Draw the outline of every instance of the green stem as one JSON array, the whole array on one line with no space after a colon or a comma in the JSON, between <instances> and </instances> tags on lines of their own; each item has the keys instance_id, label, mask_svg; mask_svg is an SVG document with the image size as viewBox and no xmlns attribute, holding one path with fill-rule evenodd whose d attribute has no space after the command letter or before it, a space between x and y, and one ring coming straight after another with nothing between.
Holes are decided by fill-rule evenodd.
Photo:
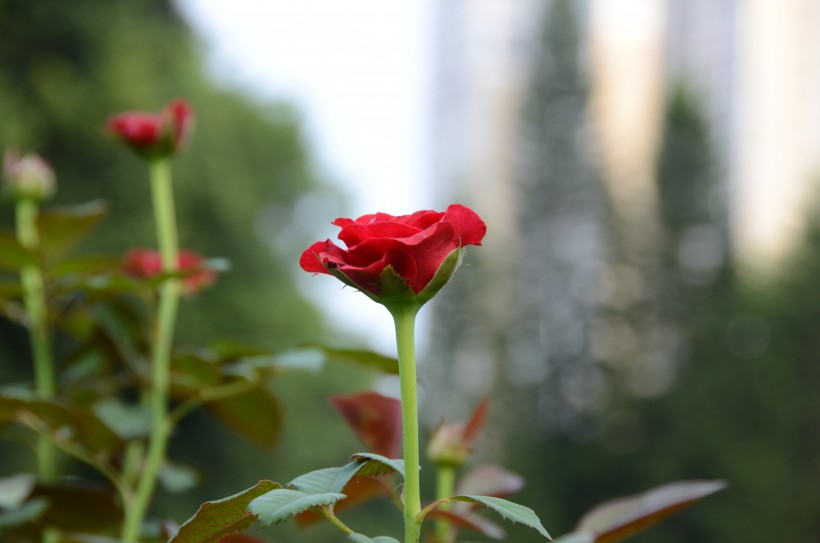
<instances>
[{"instance_id":1,"label":"green stem","mask_svg":"<svg viewBox=\"0 0 820 543\"><path fill-rule=\"evenodd\" d=\"M417 517L421 509L420 497L419 462L419 440L416 380L416 366L414 337L415 319L419 307L411 304L388 307L394 319L400 375L401 400L403 431L403 440L405 471L404 502L405 543L418 543L420 535L420 523Z\"/></svg>"},{"instance_id":2,"label":"green stem","mask_svg":"<svg viewBox=\"0 0 820 543\"><path fill-rule=\"evenodd\" d=\"M56 381L47 320L47 306L45 296L44 278L40 266L30 265L21 269L21 281L23 289L34 367L36 393L39 398L48 400L56 396ZM39 248L39 238L36 222L39 207L35 200L23 197L16 202L16 223L18 240L26 249L35 250ZM42 436L38 439L36 456L39 479L45 483L52 483L57 479L56 458L56 448L50 440Z\"/></svg>"},{"instance_id":3,"label":"green stem","mask_svg":"<svg viewBox=\"0 0 820 543\"><path fill-rule=\"evenodd\" d=\"M454 495L455 482L456 476L456 469L453 465L442 464L438 466L437 474L436 495L437 500L449 498ZM450 521L444 518L436 520L435 530L437 543L449 543L452 539L453 530ZM438 506L439 510L446 511L450 509L451 503L445 502Z\"/></svg>"},{"instance_id":4,"label":"green stem","mask_svg":"<svg viewBox=\"0 0 820 543\"><path fill-rule=\"evenodd\" d=\"M354 533L352 529L351 529L340 520L335 514L331 507L322 507L323 514L328 521L335 526L348 535Z\"/></svg>"},{"instance_id":5,"label":"green stem","mask_svg":"<svg viewBox=\"0 0 820 543\"><path fill-rule=\"evenodd\" d=\"M126 512L122 535L122 543L136 543L139 539L142 524L155 489L159 471L165 459L171 427L168 416L168 400L170 381L170 364L174 328L182 283L177 279L164 281L160 291L159 305L153 345L149 403L152 416L152 424L146 459L133 502ZM163 158L153 160L149 163L152 194L158 241L164 272L175 272L178 266L178 245L172 183L169 160Z\"/></svg>"}]
</instances>

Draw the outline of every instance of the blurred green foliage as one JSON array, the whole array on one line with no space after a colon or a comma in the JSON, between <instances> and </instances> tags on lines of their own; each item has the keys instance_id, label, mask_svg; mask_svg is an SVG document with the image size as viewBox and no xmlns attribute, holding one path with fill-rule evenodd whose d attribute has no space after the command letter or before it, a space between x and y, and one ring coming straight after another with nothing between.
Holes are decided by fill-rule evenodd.
<instances>
[{"instance_id":1,"label":"blurred green foliage","mask_svg":"<svg viewBox=\"0 0 820 543\"><path fill-rule=\"evenodd\" d=\"M225 257L233 266L212 288L183 302L176 340L181 345L211 344L225 338L276 350L327 337L318 314L296 289L293 274L299 253L276 254L270 224L286 226L284 220L261 221L264 214L288 213L306 193L320 185L305 139L298 113L286 104L258 102L238 90L215 83L207 72L201 46L169 0L76 0L2 0L0 12L0 148L15 147L43 155L55 169L59 186L54 205L71 205L100 198L110 202L110 213L79 252L121 254L130 248L156 246L146 164L105 133L106 118L122 111L159 111L171 98L186 98L197 112L190 146L173 162L174 184L181 246L211 257ZM223 497L266 477L286 481L299 473L327 465L343 463L358 446L325 399L332 393L349 393L361 388L372 376L372 371L334 365L321 374L286 375L271 385L283 405L285 424L279 447L272 454L236 437L205 413L194 413L177 429L169 456L190 464L203 475L202 486L182 496L159 492L156 511L182 522L205 500ZM0 383L30 380L29 347L24 328L2 320L0 324ZM27 467L28 451L3 439L0 450L4 472ZM11 203L2 203L0 226L11 231L13 215ZM297 232L289 238L296 248L312 240L312 232ZM292 540L320 541L322 527L305 535L291 535ZM96 476L80 466L76 475ZM57 336L58 358L64 340Z\"/></svg>"}]
</instances>

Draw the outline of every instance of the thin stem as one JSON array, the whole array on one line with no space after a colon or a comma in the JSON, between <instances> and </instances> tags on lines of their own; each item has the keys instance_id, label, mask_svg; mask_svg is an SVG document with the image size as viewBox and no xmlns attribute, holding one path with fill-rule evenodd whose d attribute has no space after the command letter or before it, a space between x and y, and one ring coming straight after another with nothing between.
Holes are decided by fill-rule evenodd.
<instances>
[{"instance_id":1,"label":"thin stem","mask_svg":"<svg viewBox=\"0 0 820 543\"><path fill-rule=\"evenodd\" d=\"M35 382L35 391L39 398L48 400L56 396L56 380L47 319L47 308L42 270L36 265L28 265L21 270L21 278L34 366ZM27 198L17 200L16 209L16 224L18 241L27 249L36 250L40 244L36 223L38 208L37 201ZM37 444L37 466L39 479L45 483L52 483L57 479L56 458L56 448L50 440L41 436Z\"/></svg>"},{"instance_id":2,"label":"thin stem","mask_svg":"<svg viewBox=\"0 0 820 543\"><path fill-rule=\"evenodd\" d=\"M400 375L401 400L403 431L403 440L405 471L404 502L405 543L418 543L420 535L420 523L417 518L421 508L420 500L418 408L417 403L415 346L414 339L415 318L419 308L415 305L408 304L388 308L394 319Z\"/></svg>"},{"instance_id":3,"label":"thin stem","mask_svg":"<svg viewBox=\"0 0 820 543\"><path fill-rule=\"evenodd\" d=\"M436 499L439 500L448 498L454 495L455 482L456 476L456 467L446 464L438 465L436 487ZM445 518L441 518L436 521L435 530L437 543L451 543L453 532L451 524L449 520ZM438 507L439 510L446 511L450 509L451 502L443 502Z\"/></svg>"},{"instance_id":4,"label":"thin stem","mask_svg":"<svg viewBox=\"0 0 820 543\"><path fill-rule=\"evenodd\" d=\"M173 335L182 283L177 279L170 279L163 283L160 291L159 304L152 355L151 384L149 403L152 416L152 424L146 459L132 505L126 512L122 536L123 543L136 543L139 539L141 527L156 486L159 471L165 459L171 426L168 416L168 400L170 380L170 364ZM159 249L162 257L163 271L174 272L178 266L178 244L172 182L169 161L164 158L152 160L150 164L150 177Z\"/></svg>"},{"instance_id":5,"label":"thin stem","mask_svg":"<svg viewBox=\"0 0 820 543\"><path fill-rule=\"evenodd\" d=\"M335 514L331 507L322 507L323 514L328 521L335 526L348 535L354 533L352 529L351 529L340 520Z\"/></svg>"}]
</instances>

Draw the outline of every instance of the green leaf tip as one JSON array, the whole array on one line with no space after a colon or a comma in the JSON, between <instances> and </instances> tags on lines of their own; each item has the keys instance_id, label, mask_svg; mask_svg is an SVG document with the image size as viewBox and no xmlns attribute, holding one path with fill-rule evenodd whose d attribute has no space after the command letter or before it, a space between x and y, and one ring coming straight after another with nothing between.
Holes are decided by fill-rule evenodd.
<instances>
[{"instance_id":1,"label":"green leaf tip","mask_svg":"<svg viewBox=\"0 0 820 543\"><path fill-rule=\"evenodd\" d=\"M496 497L488 496L466 495L458 495L435 501L423 509L419 515L419 520L423 519L425 515L440 505L450 501L459 501L477 504L484 506L496 512L505 519L515 523L519 523L536 530L544 537L549 540L553 539L542 525L539 518L532 509L516 503Z\"/></svg>"}]
</instances>

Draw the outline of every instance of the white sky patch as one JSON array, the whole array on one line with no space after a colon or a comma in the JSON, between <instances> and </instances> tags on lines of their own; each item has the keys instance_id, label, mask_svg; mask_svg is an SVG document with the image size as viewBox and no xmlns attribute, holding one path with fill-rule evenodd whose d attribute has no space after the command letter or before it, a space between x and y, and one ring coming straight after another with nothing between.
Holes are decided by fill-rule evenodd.
<instances>
[{"instance_id":1,"label":"white sky patch","mask_svg":"<svg viewBox=\"0 0 820 543\"><path fill-rule=\"evenodd\" d=\"M357 216L379 210L397 215L432 207L426 142L429 138L432 43L431 0L229 0L176 0L179 7L205 41L216 77L246 87L251 95L291 102L302 112L320 168L332 179L339 180L351 197L348 208L328 217L314 217L317 224L325 224L342 215ZM327 314L332 326L352 331L366 338L372 347L385 352L395 351L391 318L383 308L329 277L308 278L307 291ZM294 254L294 267L300 257Z\"/></svg>"}]
</instances>

